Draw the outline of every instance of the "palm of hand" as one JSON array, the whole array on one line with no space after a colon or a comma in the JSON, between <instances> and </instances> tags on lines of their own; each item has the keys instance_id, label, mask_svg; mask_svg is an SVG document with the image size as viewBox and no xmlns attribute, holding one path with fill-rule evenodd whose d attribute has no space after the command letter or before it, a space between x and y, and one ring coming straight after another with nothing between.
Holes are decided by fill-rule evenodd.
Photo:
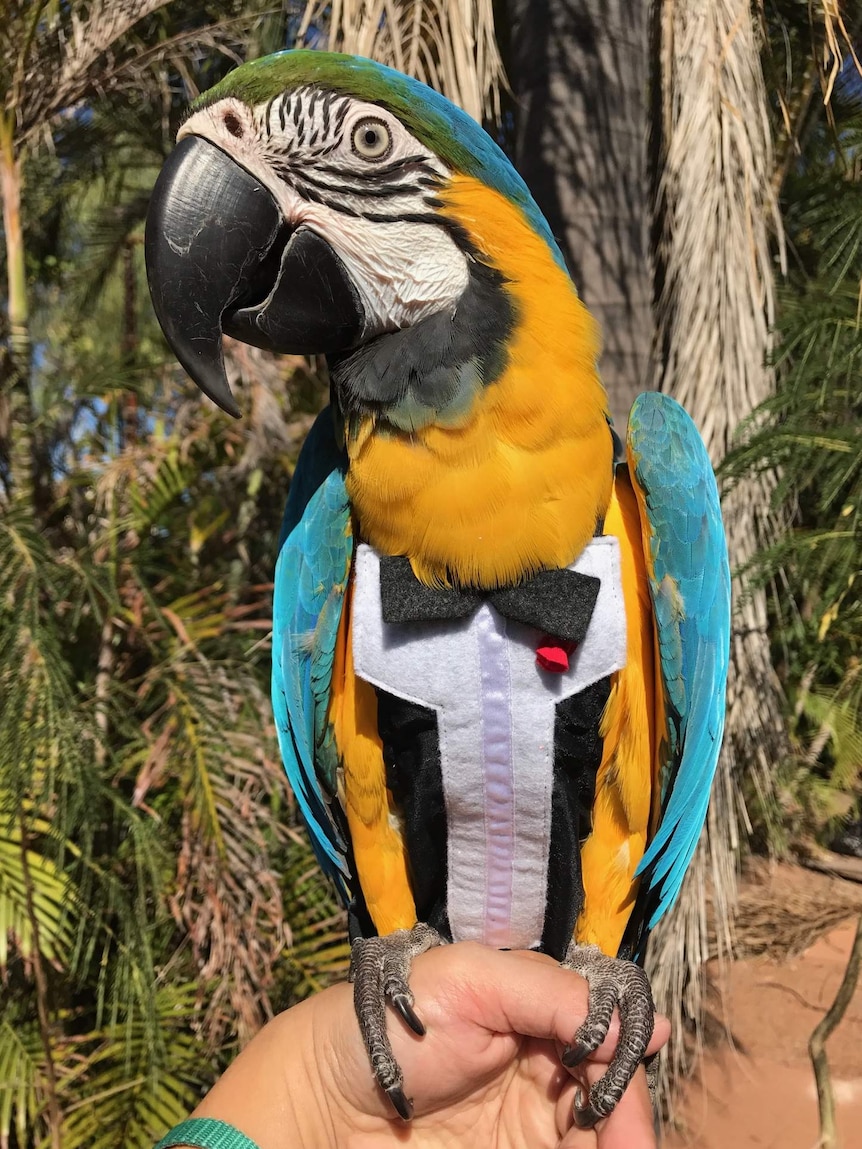
<instances>
[{"instance_id":1,"label":"palm of hand","mask_svg":"<svg viewBox=\"0 0 862 1149\"><path fill-rule=\"evenodd\" d=\"M466 942L430 950L416 961L411 978L417 1008L428 1029L420 1040L393 1014L390 1027L393 1051L404 1071L404 1091L415 1100L415 1118L409 1125L396 1118L388 1099L376 1085L358 1027L349 985L333 987L279 1016L260 1033L203 1100L193 1115L231 1123L265 1149L368 1149L408 1141L417 1149L655 1149L651 1110L642 1069L611 1116L590 1133L572 1128L572 1103L577 1083L559 1061L559 1047L568 1042L587 1013L587 986L578 975L535 953L504 953ZM602 1074L615 1046L619 1029L613 1021L606 1042L576 1073L581 1082L591 1083ZM659 1018L648 1052L654 1052L668 1039L667 1019Z\"/></svg>"},{"instance_id":2,"label":"palm of hand","mask_svg":"<svg viewBox=\"0 0 862 1149\"><path fill-rule=\"evenodd\" d=\"M473 1145L481 1149L590 1149L598 1144L596 1132L572 1129L571 1111L577 1082L560 1062L559 1045L572 1036L585 1008L586 989L582 981L536 953L502 954L468 945L444 948L417 960L411 980L419 1012L428 1029L425 1037L417 1038L394 1016L390 1030L395 1054L405 1073L404 1092L414 1100L415 1116L409 1127L395 1118L385 1097L373 1086L364 1049L352 1027L335 1062L341 1066L341 1095L348 1108L343 1115L351 1149L409 1140L417 1148ZM530 966L533 978L522 998L513 1002L511 993L495 992L494 969L501 962L542 962L547 980L544 995L534 982L539 966ZM596 1080L605 1066L591 1065L578 1072L581 1081ZM477 977L476 963L488 962L488 975ZM603 1149L615 1141L602 1134ZM473 987L476 981L482 986L481 996Z\"/></svg>"}]
</instances>

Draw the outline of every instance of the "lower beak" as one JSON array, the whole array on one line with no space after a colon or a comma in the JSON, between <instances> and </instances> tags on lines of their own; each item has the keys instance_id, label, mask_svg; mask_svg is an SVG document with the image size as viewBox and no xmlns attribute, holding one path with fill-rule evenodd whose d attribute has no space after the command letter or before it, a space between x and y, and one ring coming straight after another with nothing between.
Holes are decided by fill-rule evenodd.
<instances>
[{"instance_id":1,"label":"lower beak","mask_svg":"<svg viewBox=\"0 0 862 1149\"><path fill-rule=\"evenodd\" d=\"M362 334L364 315L360 299L342 261L328 243L306 226L291 230L269 190L219 148L200 137L190 136L183 140L167 160L153 190L146 224L145 251L149 285L156 315L173 352L200 389L228 413L237 416L241 413L230 391L224 365L222 334L279 353L309 354L341 352L355 345Z\"/></svg>"}]
</instances>

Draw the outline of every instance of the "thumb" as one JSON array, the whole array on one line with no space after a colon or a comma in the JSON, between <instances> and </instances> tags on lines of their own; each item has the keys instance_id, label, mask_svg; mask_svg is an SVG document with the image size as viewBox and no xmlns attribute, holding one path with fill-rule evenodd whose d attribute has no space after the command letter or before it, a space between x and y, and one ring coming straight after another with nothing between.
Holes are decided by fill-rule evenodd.
<instances>
[{"instance_id":1,"label":"thumb","mask_svg":"<svg viewBox=\"0 0 862 1149\"><path fill-rule=\"evenodd\" d=\"M648 1090L645 1069L641 1066L611 1115L599 1122L595 1128L598 1149L656 1149L655 1119ZM584 1132L571 1124L558 1149L584 1149ZM600 1066L587 1064L584 1068L584 1076L587 1086L597 1080L604 1068ZM566 1116L566 1126L572 1121L570 1106Z\"/></svg>"},{"instance_id":2,"label":"thumb","mask_svg":"<svg viewBox=\"0 0 862 1149\"><path fill-rule=\"evenodd\" d=\"M469 942L462 942L419 958L416 963L413 985L417 1000L421 1002L422 965L428 957L438 963L435 975L437 995L443 992L462 1018L493 1032L518 1034L568 1044L588 1013L588 986L580 975L562 967L551 958L531 951L500 951ZM608 1063L612 1056L619 1036L619 1018L615 1011L606 1040L590 1060ZM670 1027L666 1018L657 1014L653 1035L648 1048L649 1053L657 1052L669 1039ZM445 990L441 990L441 958L445 963Z\"/></svg>"}]
</instances>

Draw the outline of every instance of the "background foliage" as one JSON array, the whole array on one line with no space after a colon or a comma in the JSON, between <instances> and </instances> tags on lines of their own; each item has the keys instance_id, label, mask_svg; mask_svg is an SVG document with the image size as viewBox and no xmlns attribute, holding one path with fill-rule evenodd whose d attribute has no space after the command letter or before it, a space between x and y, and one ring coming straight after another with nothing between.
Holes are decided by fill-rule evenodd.
<instances>
[{"instance_id":1,"label":"background foliage","mask_svg":"<svg viewBox=\"0 0 862 1149\"><path fill-rule=\"evenodd\" d=\"M0 1147L149 1145L188 1110L236 1050L270 1014L347 970L341 918L315 867L278 763L268 701L270 584L280 516L299 443L325 395L317 365L228 345L229 368L245 417L236 425L198 399L167 353L146 299L141 246L146 199L188 100L241 60L278 48L298 33L315 43L332 12L318 5L303 23L300 10L261 0L93 0L82 2L0 0L0 169L4 206L0 364ZM786 530L751 566L769 592L776 664L786 691L794 752L778 766L780 809L759 808L765 836L782 843L829 838L859 799L862 613L859 591L862 404L862 96L851 64L833 74L859 29L830 25L799 0L775 0L760 10L776 158L772 191L780 197L789 270L779 282L775 395L749 422L725 473L737 483L768 474ZM462 88L477 107L496 107L500 61L488 43L490 8L458 1L452 67L446 63L446 3L430 5L427 74ZM378 9L359 3L343 8L339 42L354 49L382 34ZM473 39L486 44L484 71L473 77L464 56ZM408 7L392 2L393 27L405 24ZM406 54L425 52L421 41L405 39Z\"/></svg>"},{"instance_id":2,"label":"background foliage","mask_svg":"<svg viewBox=\"0 0 862 1149\"><path fill-rule=\"evenodd\" d=\"M0 1145L148 1146L193 1107L204 1088L269 1015L347 969L342 923L298 826L277 753L268 699L270 581L281 512L297 447L322 397L303 362L270 360L239 346L230 363L248 410L240 425L201 405L168 357L146 294L141 243L147 196L189 99L247 54L258 55L285 41L286 17L246 3L153 5L76 76L71 60L129 4L84 5L56 7L44 4L34 34L39 62L18 69L28 95L11 121L22 196L28 347L7 338L3 358L4 406L0 419L0 891ZM50 67L70 74L78 98L52 116L43 114ZM1 72L9 81L35 6L14 8ZM14 234L7 227L4 262L14 258ZM7 297L3 311L7 337L15 300ZM20 470L32 451L32 475Z\"/></svg>"},{"instance_id":3,"label":"background foliage","mask_svg":"<svg viewBox=\"0 0 862 1149\"><path fill-rule=\"evenodd\" d=\"M775 363L778 383L776 393L740 431L739 444L726 465L731 482L757 472L778 476L773 501L787 527L752 563L752 574L771 587L774 659L787 691L792 754L778 766L776 785L781 811L765 828L780 847L805 848L812 840L831 841L842 824L858 820L862 755L862 602L860 572L862 557L862 84L854 60L848 59L839 75L822 77L835 86L827 109L813 71L801 77L797 92L780 93L797 106L798 138L787 147L781 197L789 269L780 283Z\"/></svg>"}]
</instances>

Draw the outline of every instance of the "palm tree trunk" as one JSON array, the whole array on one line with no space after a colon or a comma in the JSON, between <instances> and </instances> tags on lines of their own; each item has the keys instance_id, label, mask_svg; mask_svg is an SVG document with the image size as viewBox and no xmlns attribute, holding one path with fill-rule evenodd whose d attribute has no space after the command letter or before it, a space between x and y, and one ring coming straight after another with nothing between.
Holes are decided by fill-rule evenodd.
<instances>
[{"instance_id":1,"label":"palm tree trunk","mask_svg":"<svg viewBox=\"0 0 862 1149\"><path fill-rule=\"evenodd\" d=\"M649 0L509 0L510 36L508 70L516 102L516 162L563 249L574 283L603 330L601 372L618 426L623 428L633 397L653 384L651 354L654 334L652 269L650 256L651 198L648 161L649 91L651 44Z\"/></svg>"},{"instance_id":2,"label":"palm tree trunk","mask_svg":"<svg viewBox=\"0 0 862 1149\"><path fill-rule=\"evenodd\" d=\"M673 394L688 410L699 427L716 466L723 460L738 425L774 392L774 379L769 363L773 309L771 232L781 228L771 186L774 168L767 102L756 33L748 0L664 0L663 88L668 94L662 133L662 289L659 305L662 358L658 368L659 388ZM781 695L771 664L764 592L743 585L737 574L735 627L729 695L728 742L742 763L762 767L761 782L767 787L772 767L784 750ZM773 484L768 476L744 481L724 498L724 514L732 566L741 571L770 531L769 501Z\"/></svg>"},{"instance_id":3,"label":"palm tree trunk","mask_svg":"<svg viewBox=\"0 0 862 1149\"><path fill-rule=\"evenodd\" d=\"M769 186L773 171L767 106L749 0L657 0L653 9L646 0L509 0L512 31L509 68L517 104L517 158L519 167L561 242L574 280L602 326L605 346L601 367L617 420L624 416L636 392L655 385L682 401L699 426L716 465L723 459L737 424L771 393L773 381L767 363L772 315L770 226L777 219ZM706 888L711 886L715 933L727 949L736 888L735 860L740 812L734 760L744 765L763 788L785 747L780 694L770 657L765 596L738 583L726 745L715 786L706 833L676 909L661 924L650 953L657 1001L676 1015L700 1016L699 967L708 954ZM731 562L739 569L754 554L768 518L770 483L763 480L742 485L724 501Z\"/></svg>"},{"instance_id":4,"label":"palm tree trunk","mask_svg":"<svg viewBox=\"0 0 862 1149\"><path fill-rule=\"evenodd\" d=\"M769 363L773 306L771 234L781 226L771 188L774 167L767 101L750 0L662 0L661 85L662 89L661 150L659 342L658 387L673 394L691 413L717 467L727 452L738 424L773 393L774 382ZM704 891L709 880L719 949L729 950L736 893L736 853L741 811L739 777L742 770L761 792L768 795L775 766L786 752L781 692L771 661L765 591L745 585L740 573L770 533L769 509L774 480L765 476L745 480L723 498L723 511L734 580L735 605L725 742L714 787L708 824L674 912L660 924L653 955L658 994L676 1004L682 973L669 973L675 965L688 966L687 1008L699 1012L699 965L708 952Z\"/></svg>"},{"instance_id":5,"label":"palm tree trunk","mask_svg":"<svg viewBox=\"0 0 862 1149\"><path fill-rule=\"evenodd\" d=\"M136 271L134 258L135 238L128 238L123 247L123 313L121 343L122 358L124 369L130 370L134 367L139 341L137 316L138 312ZM120 415L120 448L137 445L139 430L139 416L136 390L128 387L123 391Z\"/></svg>"},{"instance_id":6,"label":"palm tree trunk","mask_svg":"<svg viewBox=\"0 0 862 1149\"><path fill-rule=\"evenodd\" d=\"M61 1132L62 1120L57 1087L57 1078L54 1058L49 1010L49 989L40 946L40 932L38 919L36 915L32 876L30 870L30 841L25 818L22 811L19 818L20 834L20 851L27 915L32 935L32 953L30 958L36 987L37 1017L44 1058L46 1100L45 1104L51 1149L61 1149Z\"/></svg>"},{"instance_id":7,"label":"palm tree trunk","mask_svg":"<svg viewBox=\"0 0 862 1149\"><path fill-rule=\"evenodd\" d=\"M15 500L31 504L33 495L33 416L30 389L30 344L24 237L21 215L22 169L21 156L16 152L14 115L8 114L0 116L0 194L2 198L4 230L7 260L7 276L9 343L11 369L5 383L9 431L9 463Z\"/></svg>"}]
</instances>

